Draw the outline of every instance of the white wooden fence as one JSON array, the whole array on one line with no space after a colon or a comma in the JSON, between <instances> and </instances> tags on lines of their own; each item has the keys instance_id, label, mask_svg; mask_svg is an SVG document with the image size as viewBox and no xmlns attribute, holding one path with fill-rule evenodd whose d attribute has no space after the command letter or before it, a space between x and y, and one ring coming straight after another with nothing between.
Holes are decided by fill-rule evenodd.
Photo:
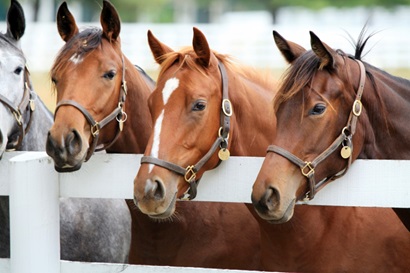
<instances>
[{"instance_id":1,"label":"white wooden fence","mask_svg":"<svg viewBox=\"0 0 410 273\"><path fill-rule=\"evenodd\" d=\"M122 198L133 198L133 179L138 170L141 155L119 154L96 154L78 172L61 174L54 171L53 161L43 152L13 152L5 154L0 162L0 195L10 195L11 233L11 259L0 259L0 273L69 273L119 272L129 273L170 272L194 273L207 272L217 272L242 273L251 271L225 270L131 265L86 263L60 261L59 230L59 197ZM326 186L309 204L314 205L321 205L387 207L403 207L410 208L410 183L409 179L410 161L388 160L357 160L344 177ZM214 170L206 173L199 187L196 201L241 202L250 202L251 188L264 158L250 157L232 157Z\"/></svg>"}]
</instances>

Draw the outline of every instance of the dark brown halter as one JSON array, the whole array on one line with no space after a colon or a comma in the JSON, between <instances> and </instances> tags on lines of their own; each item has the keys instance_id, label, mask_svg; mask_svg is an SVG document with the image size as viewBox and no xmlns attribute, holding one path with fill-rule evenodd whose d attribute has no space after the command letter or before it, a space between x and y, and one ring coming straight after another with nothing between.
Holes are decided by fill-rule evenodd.
<instances>
[{"instance_id":1,"label":"dark brown halter","mask_svg":"<svg viewBox=\"0 0 410 273\"><path fill-rule=\"evenodd\" d=\"M15 144L13 142L12 146L7 146L7 150L11 151L19 149L22 144L23 139L30 127L32 119L32 114L35 109L35 103L36 95L32 89L31 83L29 77L29 72L26 66L24 72L24 92L22 100L16 108L13 104L9 99L4 96L0 94L0 102L7 106L13 114L16 120L20 132L18 140ZM27 110L29 114L29 118L26 127L24 127L24 122L23 113Z\"/></svg>"},{"instance_id":2,"label":"dark brown halter","mask_svg":"<svg viewBox=\"0 0 410 273\"><path fill-rule=\"evenodd\" d=\"M200 180L196 180L196 174L213 155L218 148L223 149L227 149L230 126L230 117L233 112L232 105L228 97L228 78L225 67L220 61L218 65L221 74L222 84L222 103L221 120L220 122L221 126L218 132L218 136L208 152L194 165L190 165L185 168L170 162L150 156L143 156L141 159L141 164L147 163L156 165L165 168L178 174L184 177L185 180L190 186L187 192L182 199L186 199L191 200L195 198L197 193L197 186Z\"/></svg>"},{"instance_id":3,"label":"dark brown halter","mask_svg":"<svg viewBox=\"0 0 410 273\"><path fill-rule=\"evenodd\" d=\"M108 148L118 139L119 135L123 128L123 124L125 121L127 116L123 109L124 104L126 99L127 91L127 87L125 77L125 73L126 69L123 55L122 58L122 75L121 90L119 98L118 106L107 116L97 123L90 113L80 104L73 100L63 100L58 103L55 110L55 116L58 109L63 106L72 106L78 109L84 116L90 125L90 129L92 136L92 142L89 148L86 156L85 161L88 161L94 152L95 151L100 151ZM119 125L116 135L112 141L108 144L102 144L101 147L97 147L100 130L114 119L116 119Z\"/></svg>"},{"instance_id":4,"label":"dark brown halter","mask_svg":"<svg viewBox=\"0 0 410 273\"><path fill-rule=\"evenodd\" d=\"M341 134L339 136L327 149L312 161L304 161L282 148L275 145L270 145L267 150L267 152L274 152L284 157L301 168L303 176L307 177L309 190L303 195L305 196L304 201L307 201L313 199L317 191L318 191L329 182L330 182L344 175L350 166L352 159L353 147L352 138L356 130L357 120L362 111L362 106L361 99L364 88L366 75L364 66L362 62L358 60L354 60L359 64L360 70L360 81L359 86L347 124L342 130ZM314 175L315 171L315 167L329 156L335 151L340 148L340 145L349 147L351 151L348 157L348 162L346 168L340 172L330 177L328 177L316 184Z\"/></svg>"}]
</instances>

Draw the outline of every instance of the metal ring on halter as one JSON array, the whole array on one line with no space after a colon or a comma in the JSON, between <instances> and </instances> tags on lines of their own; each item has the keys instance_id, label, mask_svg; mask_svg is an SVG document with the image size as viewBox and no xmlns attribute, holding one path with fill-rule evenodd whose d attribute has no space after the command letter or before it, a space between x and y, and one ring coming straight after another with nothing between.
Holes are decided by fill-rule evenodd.
<instances>
[{"instance_id":1,"label":"metal ring on halter","mask_svg":"<svg viewBox=\"0 0 410 273\"><path fill-rule=\"evenodd\" d=\"M358 117L359 116L361 115L362 110L363 106L361 101L357 99L356 99L353 105L352 110L353 114Z\"/></svg>"},{"instance_id":2,"label":"metal ring on halter","mask_svg":"<svg viewBox=\"0 0 410 273\"><path fill-rule=\"evenodd\" d=\"M118 118L118 115L116 118L117 122L121 123L122 121L122 123L126 121L127 120L127 116L126 111L125 113L122 109L120 116L121 114L121 119Z\"/></svg>"},{"instance_id":3,"label":"metal ring on halter","mask_svg":"<svg viewBox=\"0 0 410 273\"><path fill-rule=\"evenodd\" d=\"M232 116L232 105L229 99L223 99L222 104L222 109L225 116L230 117ZM225 103L227 102L230 105L227 107L225 107Z\"/></svg>"},{"instance_id":4,"label":"metal ring on halter","mask_svg":"<svg viewBox=\"0 0 410 273\"><path fill-rule=\"evenodd\" d=\"M348 127L346 125L342 130L342 134L344 135L345 139L349 138L352 135Z\"/></svg>"},{"instance_id":5,"label":"metal ring on halter","mask_svg":"<svg viewBox=\"0 0 410 273\"><path fill-rule=\"evenodd\" d=\"M218 132L218 136L221 137L223 137L222 134L223 127L220 127ZM229 132L226 137L227 138L224 138L225 141L229 139Z\"/></svg>"}]
</instances>

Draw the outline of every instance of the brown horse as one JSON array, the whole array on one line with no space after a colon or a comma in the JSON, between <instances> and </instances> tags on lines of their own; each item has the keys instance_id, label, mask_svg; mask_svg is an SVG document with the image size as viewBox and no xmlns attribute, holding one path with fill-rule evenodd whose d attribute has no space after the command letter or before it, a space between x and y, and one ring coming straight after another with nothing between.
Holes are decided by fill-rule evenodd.
<instances>
[{"instance_id":1,"label":"brown horse","mask_svg":"<svg viewBox=\"0 0 410 273\"><path fill-rule=\"evenodd\" d=\"M73 16L64 4L60 7L57 19L59 32L66 44L60 52L52 69L51 75L57 91L57 105L55 122L50 132L47 144L47 153L54 158L56 170L65 172L78 170L84 161L92 156L94 149L102 144L108 152L129 153L143 153L152 128L147 101L154 84L144 73L134 67L121 51L120 42L120 19L115 9L108 1L104 1L101 17L102 30L88 29L79 32ZM161 265L209 267L241 269L260 269L258 237L253 241L253 232L257 227L256 223L244 222L227 207L184 202L178 204L179 214L169 221L157 221L140 212L130 200L129 204L132 220L132 233L129 263ZM238 241L236 235L242 231L244 239ZM95 222L97 232L101 227ZM112 118L111 123L106 117Z\"/></svg>"},{"instance_id":2,"label":"brown horse","mask_svg":"<svg viewBox=\"0 0 410 273\"><path fill-rule=\"evenodd\" d=\"M223 160L228 158L229 154L255 156L263 154L271 137L275 132L275 122L269 106L276 90L275 84L268 75L262 76L252 69L236 65L225 56L211 51L205 37L198 29L194 28L193 47L176 52L159 41L149 32L149 43L154 56L161 67L157 85L149 100L149 105L155 125L142 162L148 164L142 164L134 182L135 201L141 211L155 218L169 218L175 211L176 199L186 197L186 192L191 200L195 196L196 185L204 172L214 168ZM243 205L237 205L237 209L247 210Z\"/></svg>"},{"instance_id":3,"label":"brown horse","mask_svg":"<svg viewBox=\"0 0 410 273\"><path fill-rule=\"evenodd\" d=\"M361 34L355 56L349 56L338 50L333 50L311 32L311 51L307 51L298 45L288 41L274 31L275 42L282 54L291 65L284 77L274 103L277 119L277 136L272 138L274 146L269 146L267 155L253 187L252 200L258 215L266 221L260 221L263 231L263 240L265 249L272 249L280 245L291 254L283 262L304 264L295 270L318 272L406 272L410 267L410 235L391 209L326 207L320 214L311 214L309 221L303 221L297 212L305 206L295 206L295 202L302 198L312 198L319 186L314 179L322 182L339 176L346 170L352 160L358 158L408 158L410 144L406 142L407 127L401 125L404 119L409 115L408 98L409 81L392 76L360 60L360 55L367 40ZM289 225L305 237L305 242L289 243L289 238L278 238L276 230ZM279 252L269 257L263 256L264 260L284 257ZM284 223L280 225L272 225L268 223ZM392 118L388 118L387 109Z\"/></svg>"},{"instance_id":4,"label":"brown horse","mask_svg":"<svg viewBox=\"0 0 410 273\"><path fill-rule=\"evenodd\" d=\"M222 147L216 146L218 150L229 149L234 155L264 155L268 142L275 135L275 116L268 114L275 85L258 85L262 82L251 81L250 76L255 74L243 74L224 57L211 51L205 38L202 33L194 29L193 49L185 49L175 53L149 33L149 43L155 58L162 65L157 85L149 100L150 109L155 122L154 130L146 150L142 165L134 182L136 202L140 209L152 217L160 218L169 217L178 207L174 209L175 197L183 197L189 184L184 179L197 176L189 181L191 186L200 178L204 171L217 166L219 159L214 148L214 144L228 127L230 136L227 145ZM260 224L263 270L283 271L337 272L358 265L355 259L358 255L364 263L371 261L371 255L378 257L374 252L386 247L400 253L408 241L404 235L393 237L394 240L402 239L397 250L392 246L387 245L385 240L374 240L372 244L367 243L359 244L338 233L342 230L350 237L354 231L359 238L368 243L379 227L387 228L384 219L397 220L390 210L377 209L368 211L364 209L331 207L321 207L297 206L293 221L279 225L273 225L253 214ZM230 111L224 105L220 108L225 98L231 100ZM361 223L352 222L352 216L359 216L364 219ZM349 250L348 255L340 256L339 251L344 247ZM184 168L177 166L188 166L195 165L186 175ZM235 207L231 204L235 214L242 209L238 203ZM217 65L221 62L225 64L226 72ZM232 113L228 123L224 113ZM300 51L305 51L302 47L293 46ZM224 93L224 83L229 92ZM387 261L383 260L387 267L391 264ZM376 218L376 214L387 218ZM368 255L361 255L368 250ZM371 247L371 252L365 247ZM371 265L369 269L376 270ZM401 232L400 227L396 231Z\"/></svg>"},{"instance_id":5,"label":"brown horse","mask_svg":"<svg viewBox=\"0 0 410 273\"><path fill-rule=\"evenodd\" d=\"M189 256L191 260L197 259L205 267L208 263L211 267L249 269L260 269L260 240L258 226L245 206L233 204L223 204L207 202L173 202L172 211L177 210L176 215L164 214L156 215L148 214L150 218L164 221L168 219L173 219L180 223L171 225L167 232L173 232L175 237L173 244L177 243L181 247L188 252L192 246L206 245L206 249L198 248ZM157 85L149 100L149 104L153 120L157 120L160 114L155 108L162 100L162 90L166 84L168 89L172 89L174 84L178 81L180 71L185 71L186 75L191 75L191 68L183 65L194 64L182 55L180 62L174 57L173 61L167 60L163 64L163 55L167 52L173 51L159 41L148 31L148 40L154 56L158 63L182 68L178 71L174 70L164 72L164 68L161 69ZM207 103L206 99L215 96L208 93L208 89L204 88L202 82L202 87L196 86L202 89L202 96L196 101L190 101L183 105L175 101L178 112L193 111L201 111L205 105L221 104L217 97ZM206 76L206 70L195 70L195 76L208 78L212 86L212 91L219 93L221 85L219 75L216 67L209 65L208 69L210 74ZM186 129L179 122L186 122L192 125L196 122L200 122L201 112L198 117L180 119L183 117L173 116L174 128ZM195 30L194 42L199 46L204 46L204 50L208 49L206 40L200 31ZM154 195L165 193L166 187L158 186L162 188L148 188L144 190L153 193L146 196L150 198ZM184 146L194 145L193 142L200 132L192 131ZM189 260L181 254L179 263L183 265L189 265ZM164 74L169 75L174 75L173 79L167 83L164 79ZM219 127L210 125L209 130L217 133ZM148 143L148 150L152 147L153 135ZM214 164L216 158L211 158L208 163ZM166 151L165 154L172 154L176 151ZM207 142L202 149L207 149ZM207 122L204 115L202 121ZM154 130L158 130L157 122ZM146 209L142 208L142 212L146 213ZM210 113L209 118L215 113ZM179 138L184 134L178 134ZM160 98L160 102L155 100ZM219 115L219 111L214 111ZM239 239L238 234L242 234ZM147 167L143 164L142 168Z\"/></svg>"}]
</instances>

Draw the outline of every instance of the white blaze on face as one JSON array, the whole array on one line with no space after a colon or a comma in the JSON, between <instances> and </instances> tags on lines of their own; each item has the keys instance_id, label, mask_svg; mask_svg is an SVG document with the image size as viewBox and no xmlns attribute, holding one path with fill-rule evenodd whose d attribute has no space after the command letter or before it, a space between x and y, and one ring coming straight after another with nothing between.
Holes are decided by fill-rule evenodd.
<instances>
[{"instance_id":1,"label":"white blaze on face","mask_svg":"<svg viewBox=\"0 0 410 273\"><path fill-rule=\"evenodd\" d=\"M154 130L154 136L153 143L151 151L151 156L157 158L158 158L159 147L160 143L160 137L162 125L164 114L165 105L167 104L168 100L174 91L178 88L179 84L179 79L176 78L172 78L166 81L164 88L162 92L163 103L164 107L162 111L158 117L155 123ZM154 166L155 165L151 164L149 166L149 172L151 172Z\"/></svg>"},{"instance_id":2,"label":"white blaze on face","mask_svg":"<svg viewBox=\"0 0 410 273\"><path fill-rule=\"evenodd\" d=\"M72 55L69 60L73 63L76 64L78 64L82 62L83 60L82 56L81 58L79 54L76 53Z\"/></svg>"}]
</instances>

